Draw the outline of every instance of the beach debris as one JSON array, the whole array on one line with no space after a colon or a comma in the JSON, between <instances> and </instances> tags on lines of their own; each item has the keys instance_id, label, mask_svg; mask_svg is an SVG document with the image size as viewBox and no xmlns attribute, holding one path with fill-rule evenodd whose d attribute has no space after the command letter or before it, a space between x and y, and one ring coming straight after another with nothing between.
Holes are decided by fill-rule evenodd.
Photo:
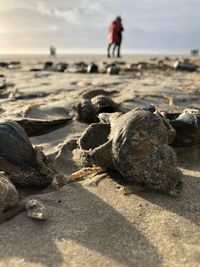
<instances>
[{"instance_id":1,"label":"beach debris","mask_svg":"<svg viewBox=\"0 0 200 267\"><path fill-rule=\"evenodd\" d=\"M1 61L0 64L0 68L15 69L19 69L21 66L21 62L19 61L15 61L5 62Z\"/></svg>"},{"instance_id":2,"label":"beach debris","mask_svg":"<svg viewBox=\"0 0 200 267\"><path fill-rule=\"evenodd\" d=\"M0 134L2 142L0 144L0 218L0 222L3 222L14 217L23 211L27 210L28 216L39 220L43 220L47 218L47 214L44 206L40 201L27 198L20 200L19 195L15 187L15 185L26 187L43 188L51 184L51 190L57 190L64 185L66 180L64 176L58 173L55 169L53 165L45 155L42 147L33 148L25 132L21 126L15 122L11 121L0 124Z\"/></svg>"},{"instance_id":3,"label":"beach debris","mask_svg":"<svg viewBox=\"0 0 200 267\"><path fill-rule=\"evenodd\" d=\"M4 172L0 171L0 213L4 211L9 208L12 208L17 206L19 202L19 196L16 188L15 187L6 176Z\"/></svg>"},{"instance_id":4,"label":"beach debris","mask_svg":"<svg viewBox=\"0 0 200 267\"><path fill-rule=\"evenodd\" d=\"M100 123L91 124L86 130L78 141L79 148L75 149L74 157L78 164L84 166L89 167L94 165L99 166L106 170L110 169L118 171L125 180L141 185L147 188L167 193L174 196L179 194L182 175L181 171L177 167L177 160L175 152L168 144L171 143L175 135L175 131L168 121L159 114L155 112L153 113L148 109L137 108L125 114L117 112L112 114L105 113L99 114Z\"/></svg>"},{"instance_id":5,"label":"beach debris","mask_svg":"<svg viewBox=\"0 0 200 267\"><path fill-rule=\"evenodd\" d=\"M45 187L52 183L52 177L46 176L41 173L36 157L35 149L33 148L29 139L23 128L17 123L13 121L8 121L0 124L0 135L1 139L0 148L0 170L5 172L10 181L15 185L39 187Z\"/></svg>"},{"instance_id":6,"label":"beach debris","mask_svg":"<svg viewBox=\"0 0 200 267\"><path fill-rule=\"evenodd\" d=\"M81 181L85 180L88 176L91 176L104 173L105 172L103 168L96 166L92 166L94 167L84 167L80 170L76 172L72 173L68 179L68 183L78 182Z\"/></svg>"},{"instance_id":7,"label":"beach debris","mask_svg":"<svg viewBox=\"0 0 200 267\"><path fill-rule=\"evenodd\" d=\"M22 114L23 118L15 117L11 118L23 127L29 137L43 135L66 126L72 118L69 114L69 110L65 107L65 103L61 103L60 105L56 103L52 103L47 105L33 104L25 108Z\"/></svg>"},{"instance_id":8,"label":"beach debris","mask_svg":"<svg viewBox=\"0 0 200 267\"><path fill-rule=\"evenodd\" d=\"M25 207L27 211L27 216L34 219L39 220L46 220L48 216L46 208L42 202L38 200L34 199L29 199L25 201Z\"/></svg>"},{"instance_id":9,"label":"beach debris","mask_svg":"<svg viewBox=\"0 0 200 267\"><path fill-rule=\"evenodd\" d=\"M61 128L66 126L72 119L73 118L69 115L69 111L65 107L48 104L50 105L31 104L33 105L26 106L24 110L18 115L14 114L13 116L9 116L9 119L11 119L23 127L29 137L37 136L49 133L53 131ZM2 117L0 121L2 123L6 122L7 121L7 117Z\"/></svg>"},{"instance_id":10,"label":"beach debris","mask_svg":"<svg viewBox=\"0 0 200 267\"><path fill-rule=\"evenodd\" d=\"M198 66L192 63L185 61L176 60L174 64L174 69L184 71L194 72L195 71L198 69Z\"/></svg>"},{"instance_id":11,"label":"beach debris","mask_svg":"<svg viewBox=\"0 0 200 267\"><path fill-rule=\"evenodd\" d=\"M107 73L111 75L118 75L120 71L120 68L117 66L113 64L107 67Z\"/></svg>"},{"instance_id":12,"label":"beach debris","mask_svg":"<svg viewBox=\"0 0 200 267\"><path fill-rule=\"evenodd\" d=\"M87 73L98 73L99 71L98 66L96 64L92 63L93 64L89 64L87 68Z\"/></svg>"},{"instance_id":13,"label":"beach debris","mask_svg":"<svg viewBox=\"0 0 200 267\"><path fill-rule=\"evenodd\" d=\"M200 109L186 109L181 113L174 119L174 118L170 120L170 123L176 131L176 135L174 140L172 144L172 146L177 147L190 147L195 145L200 144Z\"/></svg>"},{"instance_id":14,"label":"beach debris","mask_svg":"<svg viewBox=\"0 0 200 267\"><path fill-rule=\"evenodd\" d=\"M65 184L65 176L58 173L51 162L49 162L49 160L46 156L43 151L45 149L41 146L37 146L35 147L36 159L39 166L40 172L41 173L48 177L52 177L52 180L51 185L55 191L56 190L57 190Z\"/></svg>"},{"instance_id":15,"label":"beach debris","mask_svg":"<svg viewBox=\"0 0 200 267\"><path fill-rule=\"evenodd\" d=\"M38 136L46 134L56 130L64 127L68 124L71 119L72 118L68 116L66 119L49 120L31 119L16 119L16 122L23 127L29 137Z\"/></svg>"},{"instance_id":16,"label":"beach debris","mask_svg":"<svg viewBox=\"0 0 200 267\"><path fill-rule=\"evenodd\" d=\"M67 69L69 65L67 63L59 62L61 63L57 63L54 67L54 71L61 72L65 72Z\"/></svg>"},{"instance_id":17,"label":"beach debris","mask_svg":"<svg viewBox=\"0 0 200 267\"><path fill-rule=\"evenodd\" d=\"M19 61L12 61L8 64L7 68L10 69L17 69L21 68L21 62Z\"/></svg>"},{"instance_id":18,"label":"beach debris","mask_svg":"<svg viewBox=\"0 0 200 267\"><path fill-rule=\"evenodd\" d=\"M105 112L110 113L120 111L120 108L118 104L116 103L111 99L104 95L99 95L95 97L94 97L89 100L90 99L84 99L80 102L74 107L73 107L77 113L77 119L84 122L89 123L95 122L99 121L98 116L101 113Z\"/></svg>"},{"instance_id":19,"label":"beach debris","mask_svg":"<svg viewBox=\"0 0 200 267\"><path fill-rule=\"evenodd\" d=\"M1 171L0 174L0 223L2 223L6 221L11 219L20 213L24 211L25 211L25 206L24 202L20 200L18 192L15 186L11 183L9 179L4 172Z\"/></svg>"},{"instance_id":20,"label":"beach debris","mask_svg":"<svg viewBox=\"0 0 200 267\"><path fill-rule=\"evenodd\" d=\"M0 83L0 90L5 89L7 88L6 83L5 81L4 81Z\"/></svg>"},{"instance_id":21,"label":"beach debris","mask_svg":"<svg viewBox=\"0 0 200 267\"><path fill-rule=\"evenodd\" d=\"M44 63L43 70L48 71L52 71L53 69L53 62L49 61L48 61Z\"/></svg>"},{"instance_id":22,"label":"beach debris","mask_svg":"<svg viewBox=\"0 0 200 267\"><path fill-rule=\"evenodd\" d=\"M0 68L7 68L9 64L8 62L0 62Z\"/></svg>"},{"instance_id":23,"label":"beach debris","mask_svg":"<svg viewBox=\"0 0 200 267\"><path fill-rule=\"evenodd\" d=\"M149 64L146 62L138 62L137 65L137 69L140 71L147 70L149 68Z\"/></svg>"}]
</instances>

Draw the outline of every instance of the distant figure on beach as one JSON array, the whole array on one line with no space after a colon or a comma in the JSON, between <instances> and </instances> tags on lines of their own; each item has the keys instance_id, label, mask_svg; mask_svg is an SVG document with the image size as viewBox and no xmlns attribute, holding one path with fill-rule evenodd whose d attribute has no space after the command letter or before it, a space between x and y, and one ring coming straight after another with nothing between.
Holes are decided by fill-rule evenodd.
<instances>
[{"instance_id":1,"label":"distant figure on beach","mask_svg":"<svg viewBox=\"0 0 200 267\"><path fill-rule=\"evenodd\" d=\"M54 46L50 46L50 56L56 56L56 48Z\"/></svg>"},{"instance_id":2,"label":"distant figure on beach","mask_svg":"<svg viewBox=\"0 0 200 267\"><path fill-rule=\"evenodd\" d=\"M120 51L122 38L122 32L124 29L122 25L122 21L120 16L118 16L111 24L109 28L109 32L108 39L109 43L107 51L107 56L110 57L110 50L113 45L112 55L114 58L115 54L115 50L117 47L117 57L121 57Z\"/></svg>"}]
</instances>

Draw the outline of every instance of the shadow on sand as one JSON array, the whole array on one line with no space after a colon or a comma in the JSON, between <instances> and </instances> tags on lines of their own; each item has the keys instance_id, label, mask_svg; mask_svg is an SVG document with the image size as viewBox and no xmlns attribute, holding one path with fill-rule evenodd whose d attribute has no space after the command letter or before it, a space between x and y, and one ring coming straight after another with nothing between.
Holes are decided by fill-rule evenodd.
<instances>
[{"instance_id":1,"label":"shadow on sand","mask_svg":"<svg viewBox=\"0 0 200 267\"><path fill-rule=\"evenodd\" d=\"M114 266L118 264L125 266L152 266L154 267L161 266L161 259L154 247L145 237L142 233L137 230L128 220L99 198L85 189L79 183L66 185L59 193L49 194L48 198L44 195L39 198L48 205L50 214L48 222L42 223L30 220L23 214L0 226L1 233L0 252L1 261L6 262L6 260L15 258L26 261L24 264L27 266L27 262L36 264L41 264L48 267L52 266L80 266L80 262L85 266L94 266L94 258L93 263L86 253L86 247L91 252L103 255L100 258L97 254L99 260L103 260L97 265L100 266L110 259L112 264L108 266ZM57 246L56 242L60 242L65 244L63 249L64 255ZM74 257L74 244L82 246L78 250L75 247L76 255ZM69 240L73 241L73 245L69 244ZM82 263L83 259L87 262Z\"/></svg>"},{"instance_id":2,"label":"shadow on sand","mask_svg":"<svg viewBox=\"0 0 200 267\"><path fill-rule=\"evenodd\" d=\"M158 206L190 221L195 224L198 224L196 217L196 211L199 210L200 196L200 176L191 175L193 171L200 172L200 166L190 164L188 165L180 165L181 168L184 168L184 172L187 172L187 175L183 175L183 181L182 190L180 196L176 197L171 197L167 195L157 192L149 191L145 190L134 193L138 196ZM119 184L126 185L126 182L122 181L120 176L114 175L118 178L116 180Z\"/></svg>"},{"instance_id":3,"label":"shadow on sand","mask_svg":"<svg viewBox=\"0 0 200 267\"><path fill-rule=\"evenodd\" d=\"M27 266L27 262L35 264L41 264L48 267L59 266L94 266L98 262L99 267L109 261L109 265L104 266L154 266L152 267L162 266L162 258L156 249L144 235L137 229L135 224L130 222L123 216L100 198L87 190L80 183L75 183L63 187L59 192L55 193L45 194L37 197L42 200L47 206L49 210L49 220L43 223L30 220L23 214L0 226L1 235L0 250L1 261L6 262L10 259L16 258L25 262L23 266ZM195 217L195 211L199 209L200 193L200 177L190 176L184 176L184 184L183 191L180 197L174 198L154 192L142 192L136 194L149 201L196 224Z\"/></svg>"}]
</instances>

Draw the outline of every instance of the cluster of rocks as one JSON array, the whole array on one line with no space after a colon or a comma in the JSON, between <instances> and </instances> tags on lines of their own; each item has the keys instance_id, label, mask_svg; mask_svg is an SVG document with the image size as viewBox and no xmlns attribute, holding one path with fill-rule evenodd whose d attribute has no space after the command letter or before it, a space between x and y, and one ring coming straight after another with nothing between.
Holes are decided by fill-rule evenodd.
<instances>
[{"instance_id":1,"label":"cluster of rocks","mask_svg":"<svg viewBox=\"0 0 200 267\"><path fill-rule=\"evenodd\" d=\"M19 61L13 61L9 62L0 62L0 68L13 69L17 69L21 67L21 62Z\"/></svg>"},{"instance_id":2,"label":"cluster of rocks","mask_svg":"<svg viewBox=\"0 0 200 267\"><path fill-rule=\"evenodd\" d=\"M75 160L80 167L87 167L98 166L102 168L106 171L112 170L118 172L125 181L133 183L149 189L166 193L172 196L176 196L181 192L182 186L182 174L177 165L177 157L175 152L177 148L188 149L196 148L200 143L200 109L187 109L180 113L166 113L162 114L152 106L145 108L137 108L125 113L121 112L107 113L102 113L98 115L99 121L95 120L87 128L78 141L78 148L73 151Z\"/></svg>"},{"instance_id":3,"label":"cluster of rocks","mask_svg":"<svg viewBox=\"0 0 200 267\"><path fill-rule=\"evenodd\" d=\"M18 214L19 212L27 210L27 215L32 218L40 220L45 220L47 217L47 213L44 205L40 201L28 197L22 200L15 186L38 188L46 188L49 184L52 188L57 189L64 184L64 177L58 173L52 166L40 147L33 148L31 143L24 129L17 123L13 121L8 121L6 122L0 123L0 134L1 138L0 151L0 170L1 168L0 176L0 222L3 222Z\"/></svg>"},{"instance_id":4,"label":"cluster of rocks","mask_svg":"<svg viewBox=\"0 0 200 267\"><path fill-rule=\"evenodd\" d=\"M102 73L102 74L106 73L111 75L115 75L128 73L133 72L141 72L149 70L156 70L165 71L169 70L174 71L172 70L183 71L190 71L188 72L196 71L199 67L198 65L194 64L187 59L182 60L176 59L175 61L167 57L162 60L157 60L156 58L152 58L149 62L142 62L144 61L128 64L124 61L114 61L110 63L106 62L103 62L98 65L94 63L88 64L82 61L71 64L69 64L62 62L54 64L53 62L49 61L45 62L43 68L32 68L31 71L43 71L41 70L48 71L62 72L73 73L89 73L93 74Z\"/></svg>"},{"instance_id":5,"label":"cluster of rocks","mask_svg":"<svg viewBox=\"0 0 200 267\"><path fill-rule=\"evenodd\" d=\"M63 62L55 63L51 61L45 62L43 68L31 68L30 71L53 71L57 72L80 73L107 73L111 75L115 75L122 74L135 71L156 70L164 70L162 71L170 70L187 71L191 72L196 71L199 67L198 65L194 64L187 58L182 60L178 59L178 58L174 60L166 57L162 61L156 58L152 58L149 62L139 62L128 64L124 61L114 61L110 63L106 62L103 62L98 65L94 63L90 63L88 64L82 61L81 62L77 62L70 64ZM17 61L12 61L10 62L0 62L0 68L16 69L21 67L21 62Z\"/></svg>"},{"instance_id":6,"label":"cluster of rocks","mask_svg":"<svg viewBox=\"0 0 200 267\"><path fill-rule=\"evenodd\" d=\"M102 169L106 172L112 171L118 173L123 181L141 186L146 189L162 192L174 196L180 194L182 186L182 174L177 165L177 157L174 149L192 147L200 144L200 110L197 109L193 110L189 109L185 110L181 113L160 113L153 105L143 108L137 108L127 112L123 112L119 104L115 103L112 99L105 95L92 95L87 94L74 108L77 115L76 119L90 124L81 137L77 140L77 144L72 152L74 161L82 168L94 167L95 166ZM27 119L25 122L7 121L0 123L0 135L2 141L0 145L0 223L11 218L22 211L27 211L28 216L36 219L43 220L47 218L45 206L39 201L29 198L21 199L15 186L32 187L36 187L43 188L49 186L53 189L57 189L65 183L66 178L58 173L53 167L51 160L43 153L42 148L38 147L33 148L28 136L40 135L58 129L51 120L49 123L37 120L34 125L32 119ZM58 128L64 126L63 121ZM34 129L33 135L30 129Z\"/></svg>"}]
</instances>

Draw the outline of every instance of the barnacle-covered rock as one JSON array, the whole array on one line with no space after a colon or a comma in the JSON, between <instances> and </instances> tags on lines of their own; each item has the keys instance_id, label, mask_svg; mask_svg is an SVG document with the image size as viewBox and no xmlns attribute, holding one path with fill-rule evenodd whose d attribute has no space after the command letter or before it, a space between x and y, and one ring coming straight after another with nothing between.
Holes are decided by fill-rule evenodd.
<instances>
[{"instance_id":1,"label":"barnacle-covered rock","mask_svg":"<svg viewBox=\"0 0 200 267\"><path fill-rule=\"evenodd\" d=\"M125 114L120 113L104 114L99 114L100 124L93 124L88 127L79 140L79 148L75 151L77 162L81 162L89 166L96 165L106 169L113 169L118 171L126 180L137 183L149 188L174 195L178 192L182 174L177 167L176 155L172 148L168 144L172 141L175 131L168 122L158 114L152 112L147 109L142 109L138 108L131 111Z\"/></svg>"},{"instance_id":2,"label":"barnacle-covered rock","mask_svg":"<svg viewBox=\"0 0 200 267\"><path fill-rule=\"evenodd\" d=\"M73 108L76 110L77 114L77 119L84 122L90 123L99 121L98 116L101 113L110 113L120 111L119 105L117 104L111 99L106 96L102 95L98 95L98 96L91 98L90 100L88 99L82 100L79 104L78 102L77 106Z\"/></svg>"}]
</instances>

